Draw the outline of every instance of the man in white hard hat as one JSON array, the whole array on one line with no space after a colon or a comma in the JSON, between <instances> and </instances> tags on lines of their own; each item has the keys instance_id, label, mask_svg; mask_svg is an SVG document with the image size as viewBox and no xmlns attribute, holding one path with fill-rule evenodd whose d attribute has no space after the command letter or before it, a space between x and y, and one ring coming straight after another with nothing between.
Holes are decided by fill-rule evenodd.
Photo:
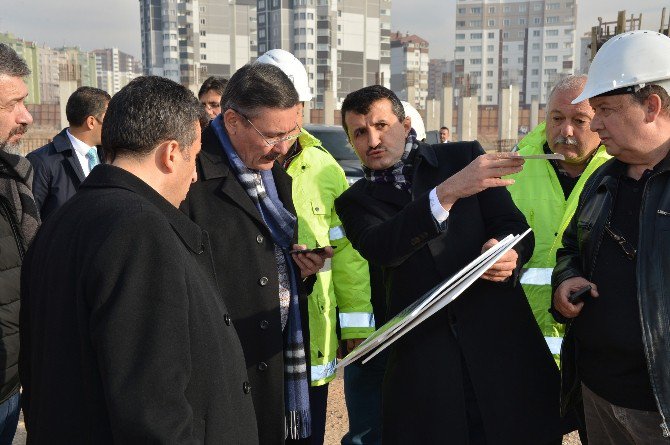
<instances>
[{"instance_id":1,"label":"man in white hard hat","mask_svg":"<svg viewBox=\"0 0 670 445\"><path fill-rule=\"evenodd\" d=\"M563 237L563 248L557 252L557 263L552 276L553 306L557 320L567 323L562 355L562 409L566 410L582 396L589 442L596 444L670 444L670 255L670 95L670 38L652 31L633 31L612 37L598 52L592 63L584 90L572 103L588 99L595 112L591 125L614 158L597 170L586 183L575 214ZM592 287L580 301L570 302L570 295L587 286Z\"/></svg>"},{"instance_id":2,"label":"man in white hard hat","mask_svg":"<svg viewBox=\"0 0 670 445\"><path fill-rule=\"evenodd\" d=\"M285 155L280 155L278 159L292 178L293 201L299 221L298 228L298 242L311 248L329 245L336 247L333 258L317 274L317 280L308 300L311 366L310 402L312 426L311 437L298 443L322 445L324 440L328 385L335 377L335 368L338 345L338 337L336 331L336 318L339 311L340 339L348 352L374 331L375 324L370 299L370 283L367 263L349 242L334 208L334 201L348 186L344 172L337 162L315 137L303 129L301 134ZM307 73L303 65L292 53L279 49L273 49L259 57L256 62L278 66L293 82L299 97L298 125L302 128L303 120L303 105L312 99Z\"/></svg>"}]
</instances>

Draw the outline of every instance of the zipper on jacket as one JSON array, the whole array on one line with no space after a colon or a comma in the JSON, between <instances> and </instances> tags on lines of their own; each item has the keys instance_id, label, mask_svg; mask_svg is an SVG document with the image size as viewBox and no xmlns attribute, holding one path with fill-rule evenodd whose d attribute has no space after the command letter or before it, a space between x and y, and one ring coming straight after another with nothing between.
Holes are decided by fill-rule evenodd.
<instances>
[{"instance_id":1,"label":"zipper on jacket","mask_svg":"<svg viewBox=\"0 0 670 445\"><path fill-rule=\"evenodd\" d=\"M657 214L659 214L665 216L670 216L670 212L669 212L662 210L658 209L660 210L657 210Z\"/></svg>"},{"instance_id":2,"label":"zipper on jacket","mask_svg":"<svg viewBox=\"0 0 670 445\"><path fill-rule=\"evenodd\" d=\"M17 224L13 213L9 207L7 203L5 198L0 199L0 209L7 219L11 228L15 241L16 241L20 259L22 261L25 254L22 238L18 230Z\"/></svg>"}]
</instances>

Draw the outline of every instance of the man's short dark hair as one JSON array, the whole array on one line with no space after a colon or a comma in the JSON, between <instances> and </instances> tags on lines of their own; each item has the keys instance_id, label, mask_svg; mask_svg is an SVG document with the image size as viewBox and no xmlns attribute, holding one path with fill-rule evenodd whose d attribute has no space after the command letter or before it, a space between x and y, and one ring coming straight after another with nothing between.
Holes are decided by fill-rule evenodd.
<instances>
[{"instance_id":1,"label":"man's short dark hair","mask_svg":"<svg viewBox=\"0 0 670 445\"><path fill-rule=\"evenodd\" d=\"M10 46L0 43L0 75L5 75L11 77L27 77L31 72L25 60L18 55Z\"/></svg>"},{"instance_id":2,"label":"man's short dark hair","mask_svg":"<svg viewBox=\"0 0 670 445\"><path fill-rule=\"evenodd\" d=\"M654 84L649 84L637 91L631 94L634 101L640 104L640 105L644 105L645 101L653 94L655 94L659 96L661 100L661 110L665 112L666 114L670 113L670 96L668 92L662 86Z\"/></svg>"},{"instance_id":3,"label":"man's short dark hair","mask_svg":"<svg viewBox=\"0 0 670 445\"><path fill-rule=\"evenodd\" d=\"M198 98L200 98L205 94L211 90L215 91L217 93L222 96L224 92L228 80L222 77L211 76L205 80L201 86L198 93Z\"/></svg>"},{"instance_id":4,"label":"man's short dark hair","mask_svg":"<svg viewBox=\"0 0 670 445\"><path fill-rule=\"evenodd\" d=\"M390 101L392 105L392 110L400 122L404 122L405 116L404 107L399 99L393 91L380 85L372 85L350 93L346 97L343 102L341 109L342 125L346 134L349 134L345 119L345 114L350 111L359 114L364 115L368 113L373 103L379 100L386 99Z\"/></svg>"},{"instance_id":5,"label":"man's short dark hair","mask_svg":"<svg viewBox=\"0 0 670 445\"><path fill-rule=\"evenodd\" d=\"M84 86L77 89L69 98L66 105L66 116L68 121L71 126L79 126L83 125L88 117L92 116L100 120L105 111L107 104L111 100L111 96L106 91L96 88Z\"/></svg>"},{"instance_id":6,"label":"man's short dark hair","mask_svg":"<svg viewBox=\"0 0 670 445\"><path fill-rule=\"evenodd\" d=\"M110 162L119 157L143 158L153 151L160 143L170 140L176 140L184 150L192 145L198 134L194 124L199 121L202 125L207 119L201 104L189 89L173 81L159 76L144 76L136 78L114 95L109 103L102 128L102 144Z\"/></svg>"},{"instance_id":7,"label":"man's short dark hair","mask_svg":"<svg viewBox=\"0 0 670 445\"><path fill-rule=\"evenodd\" d=\"M444 126L442 126L441 128L440 126L440 131L443 130L445 130L450 131L448 127Z\"/></svg>"},{"instance_id":8,"label":"man's short dark hair","mask_svg":"<svg viewBox=\"0 0 670 445\"><path fill-rule=\"evenodd\" d=\"M292 82L280 68L269 64L247 64L234 73L228 82L221 101L222 112L231 109L241 112L250 118L255 117L261 108L282 109L292 108L300 103L298 94Z\"/></svg>"}]
</instances>

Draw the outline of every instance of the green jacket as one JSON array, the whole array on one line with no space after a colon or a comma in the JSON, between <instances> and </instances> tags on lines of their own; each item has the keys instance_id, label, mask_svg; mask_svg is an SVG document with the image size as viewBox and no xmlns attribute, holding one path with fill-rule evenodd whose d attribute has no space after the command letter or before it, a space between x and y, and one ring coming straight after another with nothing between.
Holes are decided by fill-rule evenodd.
<instances>
[{"instance_id":1,"label":"green jacket","mask_svg":"<svg viewBox=\"0 0 670 445\"><path fill-rule=\"evenodd\" d=\"M563 325L556 323L548 312L551 302L551 275L556 262L556 252L562 245L562 236L574 213L585 182L596 169L611 157L605 152L605 147L601 145L583 173L566 201L554 167L546 160L527 160L522 171L511 176L516 182L508 188L516 205L524 214L535 235L535 249L532 257L525 265L520 279L536 319L553 352L556 353L561 341L554 338L563 336ZM518 143L519 153L525 155L544 153L543 148L546 141L545 123L543 122Z\"/></svg>"},{"instance_id":2,"label":"green jacket","mask_svg":"<svg viewBox=\"0 0 670 445\"><path fill-rule=\"evenodd\" d=\"M333 258L329 260L317 275L317 280L308 301L312 386L320 386L334 379L338 339L336 333L336 314L339 309L339 322L341 330L341 339L365 338L373 332L375 327L372 307L368 264L352 246L347 238L335 210L334 201L348 186L344 172L329 152L323 149L319 140L304 130L298 140L302 149L290 163L287 171L293 179L292 187L293 199L298 219L298 241L310 247L332 245L336 246Z\"/></svg>"}]
</instances>

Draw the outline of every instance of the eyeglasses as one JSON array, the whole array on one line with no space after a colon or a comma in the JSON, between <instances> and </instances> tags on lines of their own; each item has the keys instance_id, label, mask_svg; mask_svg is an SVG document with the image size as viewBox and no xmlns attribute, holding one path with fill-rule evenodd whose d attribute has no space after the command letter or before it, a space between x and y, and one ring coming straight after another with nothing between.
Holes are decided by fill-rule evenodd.
<instances>
[{"instance_id":1,"label":"eyeglasses","mask_svg":"<svg viewBox=\"0 0 670 445\"><path fill-rule=\"evenodd\" d=\"M214 110L222 108L219 102L210 102L208 103L202 103L208 111L209 110Z\"/></svg>"},{"instance_id":2,"label":"eyeglasses","mask_svg":"<svg viewBox=\"0 0 670 445\"><path fill-rule=\"evenodd\" d=\"M292 130L296 132L287 136L272 138L268 138L256 128L249 118L237 110L229 108L244 118L261 137L264 141L266 145L271 147L286 141L292 141L296 139L300 136L302 130L300 126L296 123L296 127Z\"/></svg>"},{"instance_id":3,"label":"eyeglasses","mask_svg":"<svg viewBox=\"0 0 670 445\"><path fill-rule=\"evenodd\" d=\"M612 237L615 242L617 242L622 249L628 259L631 260L635 259L636 254L636 250L617 230L613 228L607 223L604 227L605 231Z\"/></svg>"}]
</instances>

